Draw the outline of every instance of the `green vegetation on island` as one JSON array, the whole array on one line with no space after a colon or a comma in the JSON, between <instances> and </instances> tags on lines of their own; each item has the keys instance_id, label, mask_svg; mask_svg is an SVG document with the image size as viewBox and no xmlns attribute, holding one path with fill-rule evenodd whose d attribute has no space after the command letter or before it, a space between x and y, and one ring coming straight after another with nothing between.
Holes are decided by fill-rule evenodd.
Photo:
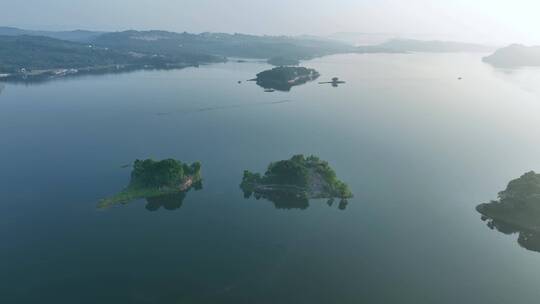
<instances>
[{"instance_id":1,"label":"green vegetation on island","mask_svg":"<svg viewBox=\"0 0 540 304\"><path fill-rule=\"evenodd\" d=\"M316 70L303 67L288 67L282 66L258 73L255 80L258 85L265 89L272 89L282 91L289 91L294 86L301 85L317 79L320 75Z\"/></svg>"},{"instance_id":2,"label":"green vegetation on island","mask_svg":"<svg viewBox=\"0 0 540 304\"><path fill-rule=\"evenodd\" d=\"M540 251L540 174L531 171L514 180L510 181L506 189L498 193L498 200L489 203L481 204L476 207L477 211L482 214L482 219L487 221L488 228L494 228L503 233L508 234L519 233L518 242L524 248L535 251Z\"/></svg>"},{"instance_id":3,"label":"green vegetation on island","mask_svg":"<svg viewBox=\"0 0 540 304\"><path fill-rule=\"evenodd\" d=\"M182 202L186 193L192 188L197 190L202 188L201 166L201 162L195 162L191 165L172 159L168 159L157 161L147 159L145 160L137 160L134 162L129 185L121 192L111 197L101 200L98 205L98 208L106 208L118 204L125 204L131 201L144 198L148 200L147 209L154 210L163 204L164 208L175 204L171 202Z\"/></svg>"},{"instance_id":4,"label":"green vegetation on island","mask_svg":"<svg viewBox=\"0 0 540 304\"><path fill-rule=\"evenodd\" d=\"M340 209L344 209L347 203L347 199L352 198L353 194L345 183L338 179L335 172L326 161L321 160L315 156L294 155L290 160L283 160L271 163L268 167L264 175L244 170L243 179L240 186L244 193L245 198L250 198L253 194L257 199L264 198L274 202L276 208L295 208L304 209L309 206L309 199L329 199L330 206L335 198L341 199Z\"/></svg>"}]
</instances>

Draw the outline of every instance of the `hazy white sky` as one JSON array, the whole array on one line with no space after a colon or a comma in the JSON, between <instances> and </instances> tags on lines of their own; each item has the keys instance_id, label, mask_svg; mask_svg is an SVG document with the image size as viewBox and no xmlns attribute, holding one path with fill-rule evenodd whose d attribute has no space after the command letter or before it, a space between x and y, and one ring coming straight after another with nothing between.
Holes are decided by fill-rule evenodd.
<instances>
[{"instance_id":1,"label":"hazy white sky","mask_svg":"<svg viewBox=\"0 0 540 304\"><path fill-rule=\"evenodd\" d=\"M78 28L108 30L141 29L159 29L195 32L212 31L263 34L328 34L336 32L367 32L413 34L446 39L488 42L516 42L540 44L540 0L348 0L140 0L0 0L0 25L24 27L34 29L73 29Z\"/></svg>"}]
</instances>

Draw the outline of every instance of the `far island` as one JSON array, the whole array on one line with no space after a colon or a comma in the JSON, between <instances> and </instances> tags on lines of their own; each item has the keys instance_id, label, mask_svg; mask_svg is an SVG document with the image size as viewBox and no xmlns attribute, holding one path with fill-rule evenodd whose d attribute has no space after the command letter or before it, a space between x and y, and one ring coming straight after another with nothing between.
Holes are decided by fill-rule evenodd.
<instances>
[{"instance_id":1,"label":"far island","mask_svg":"<svg viewBox=\"0 0 540 304\"><path fill-rule=\"evenodd\" d=\"M168 159L157 161L147 159L145 160L137 160L134 162L129 185L122 191L111 197L101 200L98 205L99 209L107 208L117 204L126 204L133 200L142 199L146 199L148 203L146 208L151 211L157 210L162 206L167 209L176 209L180 207L187 192L193 188L196 190L202 189L201 165L198 161L190 165L173 159Z\"/></svg>"},{"instance_id":2,"label":"far island","mask_svg":"<svg viewBox=\"0 0 540 304\"><path fill-rule=\"evenodd\" d=\"M317 79L321 75L316 70L303 67L280 66L257 74L255 80L257 84L265 89L284 91L289 91L294 86L298 86Z\"/></svg>"},{"instance_id":3,"label":"far island","mask_svg":"<svg viewBox=\"0 0 540 304\"><path fill-rule=\"evenodd\" d=\"M339 208L344 210L347 205L347 199L352 198L353 194L345 183L338 179L335 172L326 161L324 161L315 156L294 155L290 160L283 160L271 163L264 175L257 173L253 173L248 170L244 171L242 182L240 186L244 193L245 198L250 198L253 194L257 199L264 198L273 202L276 208L281 209L306 209L309 205L309 199L327 199L330 206L332 205L335 199L340 199Z\"/></svg>"},{"instance_id":4,"label":"far island","mask_svg":"<svg viewBox=\"0 0 540 304\"><path fill-rule=\"evenodd\" d=\"M478 205L475 209L482 214L482 219L488 221L488 226L493 229L494 228L503 233L508 234L519 233L518 242L524 248L534 251L540 251L540 174L531 171L514 180L510 181L506 189L498 193L498 200Z\"/></svg>"},{"instance_id":5,"label":"far island","mask_svg":"<svg viewBox=\"0 0 540 304\"><path fill-rule=\"evenodd\" d=\"M505 68L510 68L532 66L540 66L540 46L527 46L516 44L499 49L491 55L483 58L483 61L492 65L496 67Z\"/></svg>"}]
</instances>

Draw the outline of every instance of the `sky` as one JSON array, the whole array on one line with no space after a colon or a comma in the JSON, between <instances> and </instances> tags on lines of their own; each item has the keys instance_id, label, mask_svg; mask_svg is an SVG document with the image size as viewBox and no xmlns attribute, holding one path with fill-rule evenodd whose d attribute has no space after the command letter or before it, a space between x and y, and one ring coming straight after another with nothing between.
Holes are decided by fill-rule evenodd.
<instances>
[{"instance_id":1,"label":"sky","mask_svg":"<svg viewBox=\"0 0 540 304\"><path fill-rule=\"evenodd\" d=\"M31 29L61 30L82 29L115 31L130 29L160 29L174 31L203 32L207 31L218 32L281 35L327 35L338 32L389 33L404 36L424 37L432 39L458 40L471 42L540 44L540 1L534 0L348 0L156 0L0 0L0 26L13 26Z\"/></svg>"}]
</instances>

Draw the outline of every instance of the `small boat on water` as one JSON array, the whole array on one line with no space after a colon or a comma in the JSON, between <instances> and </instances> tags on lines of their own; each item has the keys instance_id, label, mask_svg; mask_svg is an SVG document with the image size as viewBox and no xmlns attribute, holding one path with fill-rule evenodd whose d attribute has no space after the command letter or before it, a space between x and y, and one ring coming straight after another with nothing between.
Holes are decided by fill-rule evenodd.
<instances>
[{"instance_id":1,"label":"small boat on water","mask_svg":"<svg viewBox=\"0 0 540 304\"><path fill-rule=\"evenodd\" d=\"M334 87L337 87L339 83L340 84L344 84L347 82L339 80L339 78L337 77L333 77L331 81L325 82L319 82L319 84L330 84Z\"/></svg>"}]
</instances>

